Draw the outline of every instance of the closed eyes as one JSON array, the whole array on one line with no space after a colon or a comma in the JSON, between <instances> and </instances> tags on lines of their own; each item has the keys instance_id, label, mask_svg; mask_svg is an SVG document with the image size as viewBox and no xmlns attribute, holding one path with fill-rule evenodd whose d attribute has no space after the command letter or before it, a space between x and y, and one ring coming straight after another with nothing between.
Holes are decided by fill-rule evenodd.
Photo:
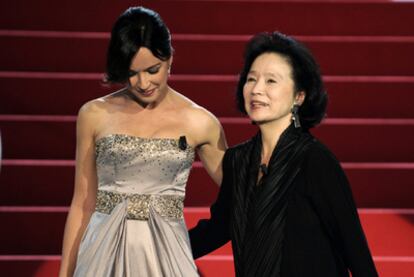
<instances>
[{"instance_id":1,"label":"closed eyes","mask_svg":"<svg viewBox=\"0 0 414 277\"><path fill-rule=\"evenodd\" d=\"M152 75L158 73L161 67L161 65L159 64L152 66L144 70L146 72ZM136 71L131 69L128 72L128 77L130 78L138 74L139 74L140 71Z\"/></svg>"}]
</instances>

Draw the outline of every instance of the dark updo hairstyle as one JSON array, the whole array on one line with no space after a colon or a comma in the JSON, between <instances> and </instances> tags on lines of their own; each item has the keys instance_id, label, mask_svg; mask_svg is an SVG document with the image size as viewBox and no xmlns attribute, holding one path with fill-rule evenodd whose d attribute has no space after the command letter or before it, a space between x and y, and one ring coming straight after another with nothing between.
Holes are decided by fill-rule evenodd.
<instances>
[{"instance_id":1,"label":"dark updo hairstyle","mask_svg":"<svg viewBox=\"0 0 414 277\"><path fill-rule=\"evenodd\" d=\"M172 55L171 36L169 30L157 12L143 7L131 7L121 14L115 23L112 30L107 55L106 73L105 80L108 83L125 83L128 79L130 66L132 59L141 46L149 49L154 56L164 61L169 59Z\"/></svg>"},{"instance_id":2,"label":"dark updo hairstyle","mask_svg":"<svg viewBox=\"0 0 414 277\"><path fill-rule=\"evenodd\" d=\"M305 46L293 38L277 32L270 33L260 33L254 36L247 44L244 57L244 66L240 74L236 92L237 104L238 108L242 113L247 114L244 103L243 89L246 82L247 76L253 63L258 56L264 53L275 53L280 55L285 58L292 68L292 78L294 82L295 94L301 91L305 91L305 99L299 110L300 122L302 126L306 130L315 126L321 122L325 115L327 104L327 96L321 76L319 67L311 53Z\"/></svg>"}]
</instances>

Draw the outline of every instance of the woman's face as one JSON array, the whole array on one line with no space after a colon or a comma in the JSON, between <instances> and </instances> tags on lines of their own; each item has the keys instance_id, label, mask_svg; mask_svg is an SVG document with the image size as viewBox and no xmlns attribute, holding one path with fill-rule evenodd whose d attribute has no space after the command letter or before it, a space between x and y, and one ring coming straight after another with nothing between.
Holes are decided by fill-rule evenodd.
<instances>
[{"instance_id":1,"label":"woman's face","mask_svg":"<svg viewBox=\"0 0 414 277\"><path fill-rule=\"evenodd\" d=\"M154 56L148 48L141 47L132 59L129 71L130 75L129 80L129 90L144 104L149 104L161 99L164 97L168 90L167 82L171 58L166 61L163 61Z\"/></svg>"},{"instance_id":2,"label":"woman's face","mask_svg":"<svg viewBox=\"0 0 414 277\"><path fill-rule=\"evenodd\" d=\"M301 104L304 98L304 94L300 93L295 96L294 86L294 82L292 78L292 69L290 65L283 56L275 53L263 53L256 58L253 63L248 74L243 90L245 108L251 120L259 124L277 121L284 121L290 124L291 116L291 110L295 102Z\"/></svg>"}]
</instances>

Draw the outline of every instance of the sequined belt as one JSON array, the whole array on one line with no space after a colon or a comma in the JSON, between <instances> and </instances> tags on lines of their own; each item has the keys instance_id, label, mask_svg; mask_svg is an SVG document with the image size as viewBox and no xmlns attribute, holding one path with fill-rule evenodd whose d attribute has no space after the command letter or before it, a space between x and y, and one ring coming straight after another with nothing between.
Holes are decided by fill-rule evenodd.
<instances>
[{"instance_id":1,"label":"sequined belt","mask_svg":"<svg viewBox=\"0 0 414 277\"><path fill-rule=\"evenodd\" d=\"M148 220L150 207L152 207L157 213L163 217L178 219L183 219L183 205L184 197L177 195L162 195L140 194L121 193L117 192L98 190L95 211L103 213L110 214L115 207L115 206L124 201L128 201L127 208L127 219L144 220Z\"/></svg>"}]
</instances>

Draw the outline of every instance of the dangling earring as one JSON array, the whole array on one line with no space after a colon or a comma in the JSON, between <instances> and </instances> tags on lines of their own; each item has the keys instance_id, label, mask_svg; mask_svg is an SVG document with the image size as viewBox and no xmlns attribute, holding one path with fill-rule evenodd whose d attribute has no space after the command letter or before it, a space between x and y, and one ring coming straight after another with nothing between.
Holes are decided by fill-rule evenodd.
<instances>
[{"instance_id":1,"label":"dangling earring","mask_svg":"<svg viewBox=\"0 0 414 277\"><path fill-rule=\"evenodd\" d=\"M294 104L291 111L292 113L292 119L294 123L294 127L296 128L300 128L301 126L300 122L299 113L298 114L299 108L300 106L298 104Z\"/></svg>"},{"instance_id":2,"label":"dangling earring","mask_svg":"<svg viewBox=\"0 0 414 277\"><path fill-rule=\"evenodd\" d=\"M140 27L140 36L141 42L144 46L145 44L145 26L143 25L141 26Z\"/></svg>"}]
</instances>

